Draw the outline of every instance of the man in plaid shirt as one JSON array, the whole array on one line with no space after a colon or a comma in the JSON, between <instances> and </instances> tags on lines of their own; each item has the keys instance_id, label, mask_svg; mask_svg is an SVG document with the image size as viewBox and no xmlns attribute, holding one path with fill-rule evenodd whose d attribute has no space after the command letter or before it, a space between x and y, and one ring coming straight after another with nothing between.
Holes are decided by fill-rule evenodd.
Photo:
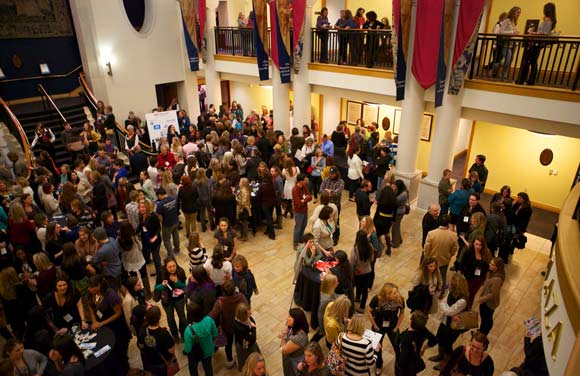
<instances>
[{"instance_id":1,"label":"man in plaid shirt","mask_svg":"<svg viewBox=\"0 0 580 376\"><path fill-rule=\"evenodd\" d=\"M336 225L336 229L333 235L333 241L335 246L337 244L340 236L339 218L341 209L341 196L344 189L344 182L341 178L338 171L337 167L334 166L330 168L329 175L326 179L324 179L321 185L320 190L321 193L325 191L331 195L331 202L337 206L338 210L338 215Z\"/></svg>"}]
</instances>

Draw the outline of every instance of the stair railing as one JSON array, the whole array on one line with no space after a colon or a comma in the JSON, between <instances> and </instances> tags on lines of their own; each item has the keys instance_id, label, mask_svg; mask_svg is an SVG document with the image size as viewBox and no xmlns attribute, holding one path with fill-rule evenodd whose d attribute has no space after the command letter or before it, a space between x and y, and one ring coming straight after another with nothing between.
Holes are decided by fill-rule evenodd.
<instances>
[{"instance_id":1,"label":"stair railing","mask_svg":"<svg viewBox=\"0 0 580 376\"><path fill-rule=\"evenodd\" d=\"M21 124L15 115L10 109L7 103L0 97L0 115L3 120L8 127L11 133L15 136L17 140L21 145L25 154L29 168L29 172L33 167L31 150L28 138L27 139L26 134Z\"/></svg>"},{"instance_id":2,"label":"stair railing","mask_svg":"<svg viewBox=\"0 0 580 376\"><path fill-rule=\"evenodd\" d=\"M91 111L93 111L95 116L98 108L97 105L98 101L96 97L94 96L87 83L85 77L84 72L80 72L78 80L82 91L87 101L91 106Z\"/></svg>"},{"instance_id":3,"label":"stair railing","mask_svg":"<svg viewBox=\"0 0 580 376\"><path fill-rule=\"evenodd\" d=\"M46 90L42 84L38 84L37 87L38 91L40 92L43 104L47 110L51 108L56 111L57 115L59 116L63 123L67 123L68 121L67 120L58 107L50 95Z\"/></svg>"}]
</instances>

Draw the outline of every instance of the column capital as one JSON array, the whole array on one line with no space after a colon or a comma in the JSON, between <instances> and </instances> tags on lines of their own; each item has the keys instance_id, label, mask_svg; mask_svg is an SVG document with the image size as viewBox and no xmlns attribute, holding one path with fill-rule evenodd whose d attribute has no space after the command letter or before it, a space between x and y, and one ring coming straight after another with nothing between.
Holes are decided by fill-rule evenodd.
<instances>
[{"instance_id":1,"label":"column capital","mask_svg":"<svg viewBox=\"0 0 580 376\"><path fill-rule=\"evenodd\" d=\"M210 10L216 10L219 4L219 0L206 0L206 8Z\"/></svg>"}]
</instances>

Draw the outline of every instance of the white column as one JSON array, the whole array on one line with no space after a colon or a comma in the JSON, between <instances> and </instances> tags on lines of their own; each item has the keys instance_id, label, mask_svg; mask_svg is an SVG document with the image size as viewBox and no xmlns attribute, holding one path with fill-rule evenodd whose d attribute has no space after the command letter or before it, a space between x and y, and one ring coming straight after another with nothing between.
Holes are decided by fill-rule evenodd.
<instances>
[{"instance_id":1,"label":"white column","mask_svg":"<svg viewBox=\"0 0 580 376\"><path fill-rule=\"evenodd\" d=\"M218 5L218 0L208 0L206 3L206 28L205 32L207 43L207 61L205 67L206 102L207 106L213 103L217 110L222 103L220 76L216 69L215 60L214 56L216 52L215 45L215 29L216 25L215 16L215 12Z\"/></svg>"},{"instance_id":2,"label":"white column","mask_svg":"<svg viewBox=\"0 0 580 376\"><path fill-rule=\"evenodd\" d=\"M398 138L398 151L395 175L405 182L409 192L409 200L414 203L418 195L418 187L421 177L421 171L416 169L417 164L420 134L420 128L423 116L424 108L424 95L425 91L416 80L411 72L413 51L414 47L413 43L414 39L416 19L416 0L414 0L412 8L412 18L409 39L409 45L406 82L405 89L405 98L402 103L400 131Z\"/></svg>"},{"instance_id":3,"label":"white column","mask_svg":"<svg viewBox=\"0 0 580 376\"><path fill-rule=\"evenodd\" d=\"M431 203L438 203L438 183L441 178L443 170L447 168L452 169L454 150L457 137L459 122L461 114L463 95L464 90L460 90L459 95L451 95L447 93L452 68L449 63L446 77L445 92L442 105L436 109L436 119L435 132L432 141L428 171L428 175L421 183L421 189L418 202L418 206L426 210ZM450 45L454 45L456 32L459 7L459 0L455 0L455 7L452 32L450 38ZM453 55L453 49L450 49L447 61L451 62Z\"/></svg>"},{"instance_id":4,"label":"white column","mask_svg":"<svg viewBox=\"0 0 580 376\"><path fill-rule=\"evenodd\" d=\"M293 83L294 97L294 127L300 129L304 125L310 126L311 116L311 87L308 81L308 64L311 60L312 32L311 28L312 20L312 10L315 0L308 0L306 5L305 12L303 36L303 53L300 65L299 73L294 75Z\"/></svg>"},{"instance_id":5,"label":"white column","mask_svg":"<svg viewBox=\"0 0 580 376\"><path fill-rule=\"evenodd\" d=\"M288 138L290 134L290 108L289 103L290 99L289 94L289 84L282 84L279 71L274 65L272 68L272 85L273 107L273 115L274 129L282 131Z\"/></svg>"}]
</instances>

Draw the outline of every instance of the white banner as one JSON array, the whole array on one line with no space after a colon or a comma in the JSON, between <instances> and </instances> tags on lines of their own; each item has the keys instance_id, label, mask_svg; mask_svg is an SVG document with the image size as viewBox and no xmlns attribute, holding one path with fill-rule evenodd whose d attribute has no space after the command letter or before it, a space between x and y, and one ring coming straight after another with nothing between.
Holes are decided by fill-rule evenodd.
<instances>
[{"instance_id":1,"label":"white banner","mask_svg":"<svg viewBox=\"0 0 580 376\"><path fill-rule=\"evenodd\" d=\"M157 112L151 113L146 114L145 116L151 141L155 141L156 144L158 144L161 137L166 137L168 129L172 124L177 134L179 134L179 129L177 116L177 112L172 110L172 111Z\"/></svg>"}]
</instances>

